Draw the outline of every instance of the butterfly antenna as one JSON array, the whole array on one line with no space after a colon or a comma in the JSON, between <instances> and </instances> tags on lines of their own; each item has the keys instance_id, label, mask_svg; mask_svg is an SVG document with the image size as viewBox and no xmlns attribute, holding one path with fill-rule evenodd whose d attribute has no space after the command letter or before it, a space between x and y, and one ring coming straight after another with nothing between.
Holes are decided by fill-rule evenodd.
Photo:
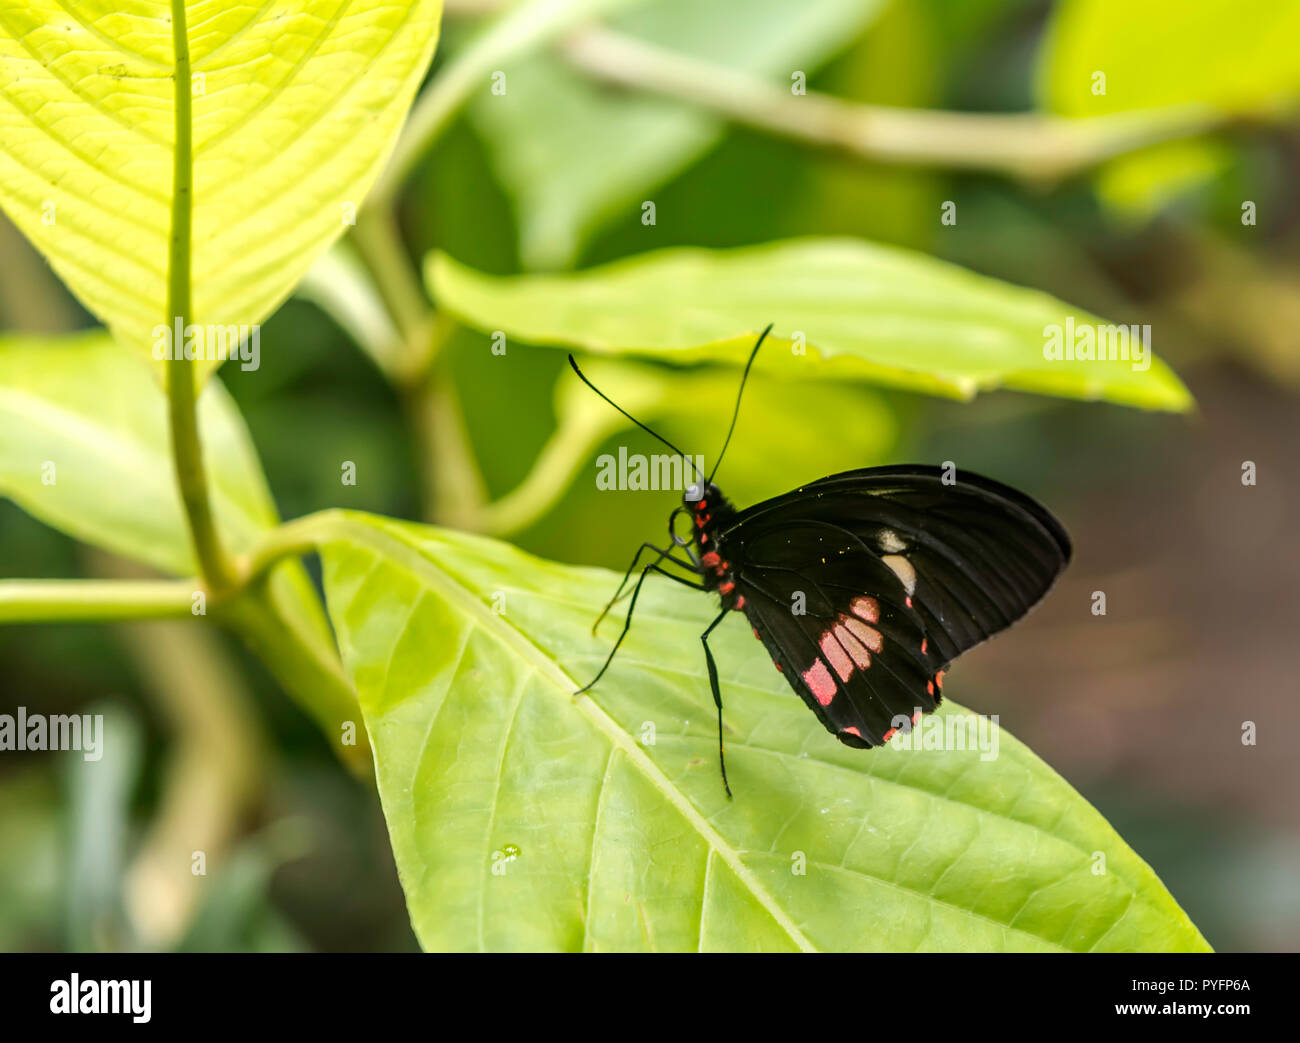
<instances>
[{"instance_id":1,"label":"butterfly antenna","mask_svg":"<svg viewBox=\"0 0 1300 1043\"><path fill-rule=\"evenodd\" d=\"M712 471L706 483L710 484L717 472L723 457L728 447L737 422L743 392L753 363L764 341L772 329L774 324L769 324L761 333L746 363L738 391L732 418L723 446L717 457Z\"/></svg>"},{"instance_id":2,"label":"butterfly antenna","mask_svg":"<svg viewBox=\"0 0 1300 1043\"><path fill-rule=\"evenodd\" d=\"M692 466L698 475L703 476L690 458L665 438L634 417L597 388L582 372L572 354L568 354L568 360L571 368L584 383L601 398L638 427L645 431L655 438Z\"/></svg>"}]
</instances>

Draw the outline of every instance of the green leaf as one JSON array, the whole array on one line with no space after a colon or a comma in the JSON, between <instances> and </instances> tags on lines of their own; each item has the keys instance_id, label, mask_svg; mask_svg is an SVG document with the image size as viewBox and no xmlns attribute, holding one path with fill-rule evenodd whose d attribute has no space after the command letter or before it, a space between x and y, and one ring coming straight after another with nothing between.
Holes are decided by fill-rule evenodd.
<instances>
[{"instance_id":1,"label":"green leaf","mask_svg":"<svg viewBox=\"0 0 1300 1043\"><path fill-rule=\"evenodd\" d=\"M675 249L652 252L575 274L492 277L436 252L426 262L426 280L439 304L483 332L499 330L525 342L614 354L643 355L676 362L744 361L760 328L774 321L773 341L757 365L793 377L856 378L933 394L964 397L999 386L1178 412L1190 408L1192 398L1173 372L1157 357L1143 371L1130 362L1045 359L1045 328L1107 324L1094 316L1040 292L1006 284L911 251L847 239L799 239L731 250ZM797 334L806 336L807 354L797 354Z\"/></svg>"},{"instance_id":2,"label":"green leaf","mask_svg":"<svg viewBox=\"0 0 1300 1043\"><path fill-rule=\"evenodd\" d=\"M1300 94L1300 49L1280 43L1300 38L1300 5L1272 0L1143 0L1062 0L1056 6L1040 55L1039 94L1045 109L1068 116L1088 116L1182 104L1203 104L1232 112L1265 113L1290 106ZM1105 73L1105 93L1094 91L1094 73Z\"/></svg>"},{"instance_id":3,"label":"green leaf","mask_svg":"<svg viewBox=\"0 0 1300 1043\"><path fill-rule=\"evenodd\" d=\"M599 668L616 628L612 622L594 639L590 623L617 583L614 573L543 562L495 541L357 514L332 512L314 518L331 613L374 745L379 789L414 929L430 950L919 950L1204 950L1207 944L1152 872L1092 807L1022 745L1002 731L997 756L985 761L977 750L852 751L827 734L774 670L738 618L714 632L727 712L729 771L736 797L728 802L718 778L714 713L697 638L715 611L708 599L654 579L645 585L630 636L608 676L588 697L571 694ZM970 712L948 705L938 720L973 724Z\"/></svg>"},{"instance_id":4,"label":"green leaf","mask_svg":"<svg viewBox=\"0 0 1300 1043\"><path fill-rule=\"evenodd\" d=\"M499 181L515 201L522 259L529 268L568 267L587 240L622 212L628 221L640 221L640 201L713 148L724 134L725 121L667 100L609 92L592 84L553 55L536 55L506 68L506 93L481 93L467 112L487 145ZM880 0L804 0L794 18L786 0L662 0L636 6L609 19L612 27L649 43L736 70L788 83L795 70L810 73L856 37L882 7Z\"/></svg>"},{"instance_id":5,"label":"green leaf","mask_svg":"<svg viewBox=\"0 0 1300 1043\"><path fill-rule=\"evenodd\" d=\"M197 568L170 460L166 400L144 361L128 353L101 331L63 338L0 337L0 491L32 515L81 540L177 575L191 575ZM217 522L233 550L247 550L279 521L253 446L236 406L220 383L212 381L200 397L199 417Z\"/></svg>"},{"instance_id":6,"label":"green leaf","mask_svg":"<svg viewBox=\"0 0 1300 1043\"><path fill-rule=\"evenodd\" d=\"M1112 213L1133 222L1145 222L1153 218L1173 202L1198 189L1231 168L1233 152L1219 140L1203 137L1163 143L1114 159L1098 170L1095 181L1098 197Z\"/></svg>"},{"instance_id":7,"label":"green leaf","mask_svg":"<svg viewBox=\"0 0 1300 1043\"><path fill-rule=\"evenodd\" d=\"M176 210L173 183L177 136L176 58L172 23L178 8L185 14L191 63L193 245L190 257L194 325L254 325L276 308L311 264L345 229L348 212L359 206L387 155L436 44L441 0L411 2L291 0L273 5L220 7L196 0L128 7L106 0L83 0L73 8L59 0L33 0L0 12L0 95L4 100L4 150L0 154L0 206L42 253L77 297L129 347L149 355L156 325L171 326L166 310L169 245Z\"/></svg>"},{"instance_id":8,"label":"green leaf","mask_svg":"<svg viewBox=\"0 0 1300 1043\"><path fill-rule=\"evenodd\" d=\"M191 576L196 572L187 523L173 478L165 397L144 359L121 348L106 332L100 331L69 337L0 337L0 492L35 517L77 539L174 574ZM250 551L280 521L243 419L220 382L213 379L199 396L198 413L215 517L228 547L235 552ZM275 567L267 587L269 606L246 601L238 607L241 633L252 643L272 639L280 650L301 645L332 657L332 637L315 589L300 563L286 561ZM270 664L286 687L319 719L332 740L339 741L338 722L356 716L350 693L286 674L272 658Z\"/></svg>"}]
</instances>

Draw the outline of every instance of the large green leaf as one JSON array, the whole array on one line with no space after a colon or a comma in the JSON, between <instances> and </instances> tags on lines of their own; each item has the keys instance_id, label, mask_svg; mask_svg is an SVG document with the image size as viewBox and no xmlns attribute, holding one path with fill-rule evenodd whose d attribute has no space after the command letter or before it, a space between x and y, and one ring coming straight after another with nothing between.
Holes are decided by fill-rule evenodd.
<instances>
[{"instance_id":1,"label":"large green leaf","mask_svg":"<svg viewBox=\"0 0 1300 1043\"><path fill-rule=\"evenodd\" d=\"M571 694L605 656L615 626L593 639L590 622L617 582L613 573L540 562L503 543L363 515L333 512L314 518L331 612L374 745L379 789L415 931L426 949L637 950L873 949L1200 950L1207 944L1148 867L1083 799L1021 744L1002 732L997 757L985 761L976 750L852 751L826 733L774 670L738 618L721 626L714 641L727 705L728 765L736 799L726 799L717 773L715 722L697 637L715 610L704 597L652 580L638 603L636 623L615 666L589 697ZM939 719L970 723L970 712L949 705Z\"/></svg>"},{"instance_id":2,"label":"large green leaf","mask_svg":"<svg viewBox=\"0 0 1300 1043\"><path fill-rule=\"evenodd\" d=\"M530 268L570 266L589 237L622 212L628 221L640 221L640 201L718 143L726 123L712 115L661 99L610 92L592 84L554 55L535 55L506 68L506 93L481 92L468 111L475 127L487 144L497 177L515 201L522 258ZM786 0L659 0L635 5L610 19L612 26L655 46L789 84L796 69L808 73L853 40L882 6L881 0L803 0L795 14Z\"/></svg>"},{"instance_id":3,"label":"large green leaf","mask_svg":"<svg viewBox=\"0 0 1300 1043\"><path fill-rule=\"evenodd\" d=\"M394 4L385 0L283 0L274 4L235 6L209 0L148 2L5 0L0 15L0 206L45 256L76 296L129 346L149 354L155 325L171 325L166 309L169 243L174 217L173 167L178 137L173 20L184 14L191 62L193 244L190 261L194 306L187 320L200 325L257 324L281 302L315 258L337 237L378 173L430 59L437 37L441 0Z\"/></svg>"},{"instance_id":4,"label":"large green leaf","mask_svg":"<svg viewBox=\"0 0 1300 1043\"><path fill-rule=\"evenodd\" d=\"M1145 0L1059 0L1040 55L1039 94L1045 108L1067 116L1089 116L1183 104L1203 104L1234 112L1262 113L1292 104L1300 94L1300 51L1294 44L1300 36L1300 4L1283 0ZM1105 93L1095 90L1095 73L1105 73Z\"/></svg>"},{"instance_id":5,"label":"large green leaf","mask_svg":"<svg viewBox=\"0 0 1300 1043\"><path fill-rule=\"evenodd\" d=\"M758 364L795 376L854 377L925 392L966 397L997 386L1160 409L1186 410L1192 398L1172 371L1158 357L1142 372L1127 361L1060 361L1044 357L1045 328L1105 324L1100 319L1045 294L990 279L915 252L848 239L801 239L723 251L688 248L653 252L575 274L496 277L477 272L438 252L426 264L426 279L439 304L482 331L499 330L526 342L610 353L649 355L674 361L743 360L759 328L775 322L774 340ZM797 332L806 336L806 355L791 350Z\"/></svg>"}]
</instances>

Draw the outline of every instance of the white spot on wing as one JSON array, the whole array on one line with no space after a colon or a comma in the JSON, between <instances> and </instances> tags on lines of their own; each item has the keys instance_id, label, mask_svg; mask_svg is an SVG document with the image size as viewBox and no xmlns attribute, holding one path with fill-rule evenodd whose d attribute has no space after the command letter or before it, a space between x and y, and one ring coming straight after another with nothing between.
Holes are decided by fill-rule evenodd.
<instances>
[{"instance_id":1,"label":"white spot on wing","mask_svg":"<svg viewBox=\"0 0 1300 1043\"><path fill-rule=\"evenodd\" d=\"M880 560L893 571L909 596L915 593L917 578L914 568L906 558L899 555L886 555Z\"/></svg>"},{"instance_id":2,"label":"white spot on wing","mask_svg":"<svg viewBox=\"0 0 1300 1043\"><path fill-rule=\"evenodd\" d=\"M900 552L906 549L906 545L895 531L888 529L881 529L878 535L878 541L881 549L888 552L895 553Z\"/></svg>"}]
</instances>

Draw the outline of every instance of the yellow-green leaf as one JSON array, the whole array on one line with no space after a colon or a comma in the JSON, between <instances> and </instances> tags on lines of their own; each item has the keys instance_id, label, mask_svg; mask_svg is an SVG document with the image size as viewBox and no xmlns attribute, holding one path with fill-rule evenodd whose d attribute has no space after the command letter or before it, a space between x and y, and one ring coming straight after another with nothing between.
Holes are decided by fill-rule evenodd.
<instances>
[{"instance_id":1,"label":"yellow-green leaf","mask_svg":"<svg viewBox=\"0 0 1300 1043\"><path fill-rule=\"evenodd\" d=\"M1145 363L1121 358L1107 361L1047 358L1048 329L1095 331L1116 326L1045 294L985 277L915 252L849 239L799 239L731 250L671 249L644 254L574 274L492 277L435 252L426 264L426 279L439 304L481 331L500 331L529 343L678 362L723 361L743 363L758 331L774 322L773 337L758 366L801 378L855 378L935 394L964 397L999 386L1078 398L1099 399L1152 409L1187 410L1193 400L1175 374L1147 348Z\"/></svg>"},{"instance_id":2,"label":"yellow-green leaf","mask_svg":"<svg viewBox=\"0 0 1300 1043\"><path fill-rule=\"evenodd\" d=\"M315 258L344 231L385 160L436 44L442 0L396 3L377 0L282 0L262 5L232 5L212 0L120 3L103 0L0 0L0 207L41 251L75 295L129 347L149 354L157 327L172 324L166 313L169 244L178 197L173 191L179 111L173 16L185 17L191 72L187 90L191 109L193 233L190 261L194 305L187 321L200 326L254 326L286 297ZM198 371L208 373L217 363L206 360Z\"/></svg>"},{"instance_id":3,"label":"yellow-green leaf","mask_svg":"<svg viewBox=\"0 0 1300 1043\"><path fill-rule=\"evenodd\" d=\"M1284 0L1106 0L1062 0L1057 5L1040 58L1039 93L1044 107L1066 116L1088 116L1182 104L1198 103L1233 112L1271 111L1294 102L1300 93L1300 5Z\"/></svg>"}]
</instances>

